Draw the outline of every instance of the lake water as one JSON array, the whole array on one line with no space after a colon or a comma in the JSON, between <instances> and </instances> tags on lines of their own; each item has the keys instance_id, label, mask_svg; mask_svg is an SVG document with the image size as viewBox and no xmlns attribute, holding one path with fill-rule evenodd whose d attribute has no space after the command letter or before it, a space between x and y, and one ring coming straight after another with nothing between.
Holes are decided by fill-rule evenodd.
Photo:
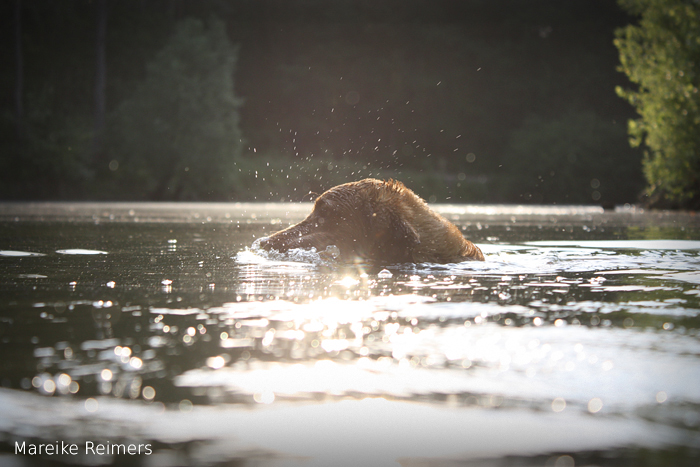
<instances>
[{"instance_id":1,"label":"lake water","mask_svg":"<svg viewBox=\"0 0 700 467\"><path fill-rule=\"evenodd\" d=\"M649 213L631 208L605 212L595 207L435 206L485 252L485 263L338 266L307 250L273 255L252 248L254 240L302 219L310 210L310 204L246 204L4 203L0 213L0 465L31 466L55 462L73 465L379 466L446 467L464 466L697 465L700 460L700 218L689 213ZM77 453L31 455L31 445L75 443ZM24 441L25 453L15 453Z\"/></svg>"}]
</instances>

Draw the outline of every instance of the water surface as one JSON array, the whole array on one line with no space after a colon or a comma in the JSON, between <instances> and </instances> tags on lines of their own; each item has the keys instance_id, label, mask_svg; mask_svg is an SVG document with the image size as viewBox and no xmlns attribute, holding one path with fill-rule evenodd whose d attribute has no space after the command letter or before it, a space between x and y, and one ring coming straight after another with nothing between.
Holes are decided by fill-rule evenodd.
<instances>
[{"instance_id":1,"label":"water surface","mask_svg":"<svg viewBox=\"0 0 700 467\"><path fill-rule=\"evenodd\" d=\"M697 465L700 437L700 222L693 214L647 213L628 208L607 213L595 207L435 206L486 253L485 263L339 266L308 250L272 255L253 248L254 240L302 219L311 210L308 204L199 204L41 203L0 205L0 348L2 353L0 403L1 462L34 466L57 458L14 455L14 441L53 442L151 443L151 455L87 455L58 457L67 464L214 465L402 465L406 466L507 465Z\"/></svg>"}]
</instances>

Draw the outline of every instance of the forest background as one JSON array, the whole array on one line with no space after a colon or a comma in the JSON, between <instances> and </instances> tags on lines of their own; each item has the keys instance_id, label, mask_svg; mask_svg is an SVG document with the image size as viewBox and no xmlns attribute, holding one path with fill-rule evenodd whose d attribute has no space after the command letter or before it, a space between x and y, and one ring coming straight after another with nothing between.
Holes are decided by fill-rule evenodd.
<instances>
[{"instance_id":1,"label":"forest background","mask_svg":"<svg viewBox=\"0 0 700 467\"><path fill-rule=\"evenodd\" d=\"M611 0L382 0L233 0L107 0L17 1L0 4L0 91L0 200L136 200L299 201L339 183L370 177L399 179L431 202L488 203L599 204L607 207L644 201L643 150L629 145L628 121L637 117L634 109L615 89L634 88L620 69L620 54L613 43L616 31L636 20Z\"/></svg>"}]
</instances>

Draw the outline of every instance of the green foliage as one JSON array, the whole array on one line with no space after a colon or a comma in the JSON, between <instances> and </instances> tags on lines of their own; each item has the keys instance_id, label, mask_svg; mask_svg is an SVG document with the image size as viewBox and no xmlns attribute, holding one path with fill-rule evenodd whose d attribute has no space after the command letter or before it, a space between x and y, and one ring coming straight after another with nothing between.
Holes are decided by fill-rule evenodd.
<instances>
[{"instance_id":1,"label":"green foliage","mask_svg":"<svg viewBox=\"0 0 700 467\"><path fill-rule=\"evenodd\" d=\"M50 86L46 86L38 92L33 92L26 98L26 110L22 137L18 139L14 132L15 120L9 113L3 112L0 118L0 140L3 141L2 150L3 155L0 159L0 197L7 199L49 199L58 197L72 199L80 198L83 194L83 182L93 177L86 156L92 136L90 119L85 119L78 115L65 112L49 103L55 98L55 89Z\"/></svg>"},{"instance_id":2,"label":"green foliage","mask_svg":"<svg viewBox=\"0 0 700 467\"><path fill-rule=\"evenodd\" d=\"M234 194L236 177L235 162L239 156L243 142L239 124L239 108L242 102L234 95L233 76L238 53L228 39L223 22L211 19L205 27L204 21L189 18L179 23L171 39L147 66L146 78L135 90L132 95L119 104L110 117L107 133L109 166L113 173L111 196L163 199L193 200L198 199L223 200Z\"/></svg>"},{"instance_id":3,"label":"green foliage","mask_svg":"<svg viewBox=\"0 0 700 467\"><path fill-rule=\"evenodd\" d=\"M427 199L456 202L524 202L514 187L523 187L501 156L510 150L511 133L543 128L522 124L527 115L539 115L543 124L570 112L594 112L602 119L624 121L634 115L630 106L611 91L623 76L615 71L619 54L612 44L613 30L629 19L614 3L585 0L410 1L269 2L201 0L197 2L123 0L109 3L106 45L106 101L108 119L99 153L93 144L96 2L73 0L61 2L23 2L24 99L26 139L19 142L12 110L15 67L0 68L0 197L17 199L300 199L300 194L368 176L399 178ZM0 3L5 41L0 41L0 55L13 57L15 43L11 34L14 2ZM184 18L204 18L219 17L226 25L189 20L177 25ZM616 202L634 202L636 189L627 189ZM569 192L566 198L542 197L552 202L575 202ZM226 37L241 45L240 59ZM243 148L238 119L248 142ZM230 80L235 66L236 95ZM234 95L246 96L244 108Z\"/></svg>"},{"instance_id":4,"label":"green foliage","mask_svg":"<svg viewBox=\"0 0 700 467\"><path fill-rule=\"evenodd\" d=\"M700 94L697 89L700 85L700 4L692 0L620 0L620 4L633 14L640 15L639 25L630 25L617 31L615 43L620 53L621 69L637 87L635 90L616 88L618 95L626 99L635 107L641 118L629 122L630 143L634 146L645 145L644 172L649 185L647 192L651 201L663 205L663 201L689 208L700 208Z\"/></svg>"},{"instance_id":5,"label":"green foliage","mask_svg":"<svg viewBox=\"0 0 700 467\"><path fill-rule=\"evenodd\" d=\"M83 196L84 181L92 176L87 155L93 128L90 98L85 98L85 88L90 89L90 81L94 73L84 62L85 42L78 32L91 28L92 18L88 15L81 15L77 2L66 2L59 7L55 5L39 5L22 2L24 15L22 26L21 49L24 53L23 64L22 102L24 111L20 122L11 104L17 96L0 94L0 105L5 104L0 111L0 199L78 199ZM17 78L15 64L15 37L6 35L0 42L0 52L5 58L6 65L0 69L0 91L14 92ZM0 7L0 17L9 20L15 16L6 9L15 7L15 2L4 2ZM15 24L5 20L0 28L5 33L14 32ZM94 47L89 47L88 56L94 61ZM18 123L22 130L17 132ZM92 73L82 73L89 69Z\"/></svg>"},{"instance_id":6,"label":"green foliage","mask_svg":"<svg viewBox=\"0 0 700 467\"><path fill-rule=\"evenodd\" d=\"M535 117L526 120L522 128L512 133L502 167L506 175L503 180L507 185L501 188L507 193L507 202L522 202L613 205L625 202L641 189L642 179L639 167L639 154L628 146L624 128L588 112L567 115L556 120L545 120Z\"/></svg>"}]
</instances>

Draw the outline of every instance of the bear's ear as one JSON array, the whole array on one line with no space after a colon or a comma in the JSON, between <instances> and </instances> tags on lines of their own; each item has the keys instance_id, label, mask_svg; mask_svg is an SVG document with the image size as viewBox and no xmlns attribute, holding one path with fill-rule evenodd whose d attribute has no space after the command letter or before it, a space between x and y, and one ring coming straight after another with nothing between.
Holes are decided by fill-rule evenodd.
<instances>
[{"instance_id":1,"label":"bear's ear","mask_svg":"<svg viewBox=\"0 0 700 467\"><path fill-rule=\"evenodd\" d=\"M370 242L367 247L372 257L398 263L409 262L413 261L413 252L421 242L420 235L408 220L401 209L394 206L384 206L383 208L371 214L369 222L365 227L366 237Z\"/></svg>"},{"instance_id":2,"label":"bear's ear","mask_svg":"<svg viewBox=\"0 0 700 467\"><path fill-rule=\"evenodd\" d=\"M418 233L407 221L403 216L394 211L390 211L388 214L388 219L390 234L395 240L402 241L405 246L409 248L415 247L421 243L420 235Z\"/></svg>"}]
</instances>

